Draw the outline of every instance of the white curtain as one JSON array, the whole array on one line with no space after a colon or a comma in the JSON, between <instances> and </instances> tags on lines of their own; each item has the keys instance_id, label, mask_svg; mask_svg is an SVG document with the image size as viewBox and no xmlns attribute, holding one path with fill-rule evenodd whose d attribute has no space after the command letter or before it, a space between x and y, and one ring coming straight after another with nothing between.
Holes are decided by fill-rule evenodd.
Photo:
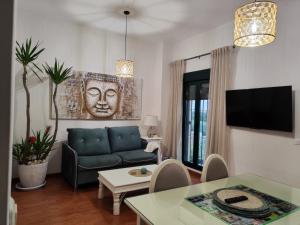
<instances>
[{"instance_id":1,"label":"white curtain","mask_svg":"<svg viewBox=\"0 0 300 225\"><path fill-rule=\"evenodd\" d=\"M166 124L166 130L164 136L164 143L166 152L163 154L169 157L176 158L177 156L177 148L181 147L182 125L182 103L183 79L183 75L185 71L186 64L184 60L181 60L170 63L170 94L168 108L168 114Z\"/></svg>"},{"instance_id":2,"label":"white curtain","mask_svg":"<svg viewBox=\"0 0 300 225\"><path fill-rule=\"evenodd\" d=\"M232 47L224 47L215 50L211 52L211 70L209 88L209 103L207 131L207 147L206 156L209 156L211 154L218 154L222 156L228 162L228 142L229 134L228 136L229 129L226 124L226 109L225 100L226 91L229 85L231 76L231 70L233 50Z\"/></svg>"}]
</instances>

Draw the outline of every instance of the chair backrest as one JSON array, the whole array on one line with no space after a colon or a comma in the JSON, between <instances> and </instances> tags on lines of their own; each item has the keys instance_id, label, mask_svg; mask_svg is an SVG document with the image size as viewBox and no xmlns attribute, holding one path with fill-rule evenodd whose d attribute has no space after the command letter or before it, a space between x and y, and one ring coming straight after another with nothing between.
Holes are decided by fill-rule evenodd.
<instances>
[{"instance_id":1,"label":"chair backrest","mask_svg":"<svg viewBox=\"0 0 300 225\"><path fill-rule=\"evenodd\" d=\"M191 185L191 179L188 171L184 165L180 162L177 160L171 159L169 159L164 161L157 167L153 173L150 183L149 191L150 193L162 191Z\"/></svg>"},{"instance_id":2,"label":"chair backrest","mask_svg":"<svg viewBox=\"0 0 300 225\"><path fill-rule=\"evenodd\" d=\"M220 155L216 154L211 154L206 160L204 164L201 176L201 182L204 182L216 180L228 177L228 168L226 163L224 159Z\"/></svg>"}]
</instances>

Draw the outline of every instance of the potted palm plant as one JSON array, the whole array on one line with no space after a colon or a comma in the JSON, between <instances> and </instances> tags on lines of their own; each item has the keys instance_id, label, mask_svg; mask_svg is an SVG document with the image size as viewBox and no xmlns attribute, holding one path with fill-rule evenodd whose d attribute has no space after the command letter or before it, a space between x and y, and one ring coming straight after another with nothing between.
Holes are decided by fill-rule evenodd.
<instances>
[{"instance_id":1,"label":"potted palm plant","mask_svg":"<svg viewBox=\"0 0 300 225\"><path fill-rule=\"evenodd\" d=\"M17 43L16 53L17 61L21 63L23 67L23 84L26 94L26 116L27 120L26 127L26 137L19 143L13 145L13 154L14 158L18 163L18 171L21 184L19 188L29 190L44 186L48 163L48 158L56 139L58 127L58 110L56 102L56 96L58 85L70 77L71 68L64 68L64 64L60 64L55 58L55 63L53 67L50 67L47 63L43 66L46 73L54 84L55 88L52 97L55 109L55 128L53 136L50 133L50 127L48 127L43 131L33 132L32 137L30 134L30 93L27 84L27 79L28 71L31 70L35 75L39 77L36 70L43 72L34 61L35 61L44 50L45 49L39 49L39 43L32 45L31 39L27 39L24 44Z\"/></svg>"},{"instance_id":2,"label":"potted palm plant","mask_svg":"<svg viewBox=\"0 0 300 225\"><path fill-rule=\"evenodd\" d=\"M53 66L52 67L47 64L47 63L43 66L46 73L48 75L54 86L54 91L52 95L53 105L54 103L55 117L55 128L53 137L52 142L50 147L52 148L53 145L56 139L58 128L58 109L56 99L58 86L63 82L69 78L71 73L72 67L66 68L64 68L64 63L60 64L56 58Z\"/></svg>"},{"instance_id":3,"label":"potted palm plant","mask_svg":"<svg viewBox=\"0 0 300 225\"><path fill-rule=\"evenodd\" d=\"M27 83L28 72L32 72L41 80L37 73L38 71L42 72L41 68L37 65L35 61L37 60L40 55L45 49L39 47L39 42L32 44L32 42L31 38L25 41L25 43L19 44L19 42L16 42L17 45L16 50L16 60L21 64L23 68L23 72L22 76L23 86L25 90L26 96L26 131L25 142L29 142L30 130L30 93L28 88Z\"/></svg>"},{"instance_id":4,"label":"potted palm plant","mask_svg":"<svg viewBox=\"0 0 300 225\"><path fill-rule=\"evenodd\" d=\"M25 188L35 188L42 185L45 179L40 171L44 171L47 167L47 163L44 158L45 151L48 151L47 147L51 138L50 133L49 135L50 128L47 128L42 135L40 130L32 136L30 136L30 124L31 120L30 115L30 94L29 89L27 83L28 76L31 71L33 73L41 80L37 72L43 72L36 62L41 53L46 49L40 47L38 42L34 44L33 43L31 38L22 43L16 42L16 60L22 65L23 71L22 76L23 86L25 91L26 99L26 132L25 139L22 139L20 143L15 144L13 147L13 154L14 158L18 163L18 167L19 177L21 182L21 186Z\"/></svg>"}]
</instances>

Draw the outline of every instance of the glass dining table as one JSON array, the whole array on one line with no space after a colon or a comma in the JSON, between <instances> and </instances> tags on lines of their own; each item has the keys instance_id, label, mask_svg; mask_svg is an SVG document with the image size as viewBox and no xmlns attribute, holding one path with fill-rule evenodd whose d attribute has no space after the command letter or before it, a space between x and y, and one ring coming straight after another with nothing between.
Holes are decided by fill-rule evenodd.
<instances>
[{"instance_id":1,"label":"glass dining table","mask_svg":"<svg viewBox=\"0 0 300 225\"><path fill-rule=\"evenodd\" d=\"M238 185L243 185L296 205L300 207L300 189L281 184L262 177L250 174L244 174L223 179L170 190L127 198L126 197L125 202L137 215L140 218L148 224L161 225L220 225L229 224L215 217L188 201L186 198L212 192L221 188L232 187ZM295 210L295 211L271 223L273 225L300 225L300 210Z\"/></svg>"}]
</instances>

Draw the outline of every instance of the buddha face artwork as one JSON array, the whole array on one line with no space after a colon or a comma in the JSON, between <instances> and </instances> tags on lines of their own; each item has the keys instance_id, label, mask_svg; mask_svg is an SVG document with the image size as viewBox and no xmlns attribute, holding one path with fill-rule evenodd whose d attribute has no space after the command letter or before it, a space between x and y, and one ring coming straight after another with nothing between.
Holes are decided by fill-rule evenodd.
<instances>
[{"instance_id":1,"label":"buddha face artwork","mask_svg":"<svg viewBox=\"0 0 300 225\"><path fill-rule=\"evenodd\" d=\"M72 76L58 87L57 95L58 115L59 119L86 120L131 120L140 119L141 115L142 97L142 81L139 79L121 78L111 75L77 71L73 71ZM51 103L51 118L54 118L54 110L53 103Z\"/></svg>"},{"instance_id":2,"label":"buddha face artwork","mask_svg":"<svg viewBox=\"0 0 300 225\"><path fill-rule=\"evenodd\" d=\"M109 81L101 81L94 79L88 79L85 83L85 91L84 95L85 99L85 105L88 112L93 116L97 118L110 118L118 111L119 107L120 96L119 91L119 85L117 82Z\"/></svg>"}]
</instances>

